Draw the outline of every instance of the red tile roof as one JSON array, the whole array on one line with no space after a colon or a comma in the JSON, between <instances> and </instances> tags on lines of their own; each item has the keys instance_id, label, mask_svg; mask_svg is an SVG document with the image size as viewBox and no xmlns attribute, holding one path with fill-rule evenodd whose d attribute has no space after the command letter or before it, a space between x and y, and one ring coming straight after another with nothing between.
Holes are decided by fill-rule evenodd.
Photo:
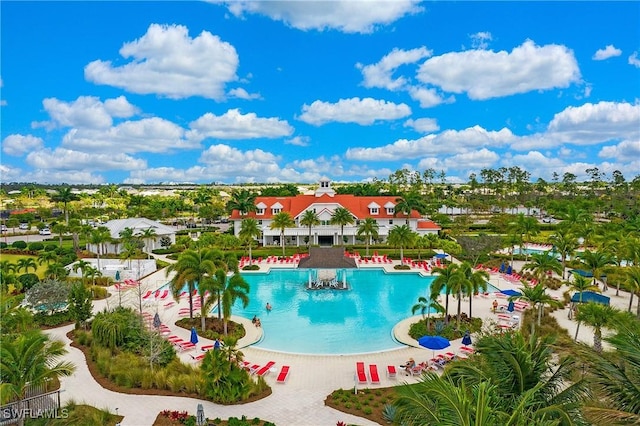
<instances>
[{"instance_id":1,"label":"red tile roof","mask_svg":"<svg viewBox=\"0 0 640 426\"><path fill-rule=\"evenodd\" d=\"M429 220L421 220L417 222L417 229L426 229L441 230L440 226L434 222Z\"/></svg>"},{"instance_id":2,"label":"red tile roof","mask_svg":"<svg viewBox=\"0 0 640 426\"><path fill-rule=\"evenodd\" d=\"M377 219L394 218L407 218L407 214L399 213L396 215L388 214L385 205L390 202L395 206L398 196L357 196L350 194L338 194L331 196L325 194L319 197L312 195L298 195L294 197L256 197L255 204L263 203L267 206L263 215L256 215L255 211L244 216L249 217L263 219L271 219L273 215L270 207L279 202L283 206L282 211L289 212L294 219L313 204L337 204L349 210L358 220L373 217ZM378 214L372 216L369 212L369 204L376 203L379 207ZM231 215L231 219L241 219L239 212L235 209ZM413 211L409 218L419 219L421 216L417 211Z\"/></svg>"}]
</instances>

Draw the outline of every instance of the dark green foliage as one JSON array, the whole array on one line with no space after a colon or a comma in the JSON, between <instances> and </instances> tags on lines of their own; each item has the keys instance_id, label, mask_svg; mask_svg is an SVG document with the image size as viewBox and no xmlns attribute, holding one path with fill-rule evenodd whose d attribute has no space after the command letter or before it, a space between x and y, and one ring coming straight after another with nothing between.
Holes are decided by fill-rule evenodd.
<instances>
[{"instance_id":1,"label":"dark green foliage","mask_svg":"<svg viewBox=\"0 0 640 426\"><path fill-rule=\"evenodd\" d=\"M67 283L55 280L46 280L36 283L26 294L25 299L31 306L38 310L47 311L51 313L66 308L70 287Z\"/></svg>"},{"instance_id":2,"label":"dark green foliage","mask_svg":"<svg viewBox=\"0 0 640 426\"><path fill-rule=\"evenodd\" d=\"M12 246L13 247L17 249L23 250L27 248L27 243L21 240L17 240L19 241L15 241L11 244Z\"/></svg>"},{"instance_id":3,"label":"dark green foliage","mask_svg":"<svg viewBox=\"0 0 640 426\"><path fill-rule=\"evenodd\" d=\"M28 246L29 250L34 251L39 251L44 249L44 245L42 242L36 241L38 242L32 242L28 244Z\"/></svg>"},{"instance_id":4,"label":"dark green foliage","mask_svg":"<svg viewBox=\"0 0 640 426\"><path fill-rule=\"evenodd\" d=\"M6 242L2 241L1 243L0 241L0 249L4 249L8 247L8 244Z\"/></svg>"},{"instance_id":5,"label":"dark green foliage","mask_svg":"<svg viewBox=\"0 0 640 426\"><path fill-rule=\"evenodd\" d=\"M57 327L62 325L67 324L73 321L73 317L68 310L56 312L51 314L47 312L39 312L34 314L33 318L35 322L38 326L50 328L53 327Z\"/></svg>"},{"instance_id":6,"label":"dark green foliage","mask_svg":"<svg viewBox=\"0 0 640 426\"><path fill-rule=\"evenodd\" d=\"M38 276L36 274L32 273L26 273L19 276L18 280L21 284L24 291L26 291L30 289L36 284L40 281Z\"/></svg>"},{"instance_id":7,"label":"dark green foliage","mask_svg":"<svg viewBox=\"0 0 640 426\"><path fill-rule=\"evenodd\" d=\"M76 323L76 328L79 328L85 325L87 320L92 316L92 298L91 291L81 282L77 282L72 285L69 296L69 311Z\"/></svg>"},{"instance_id":8,"label":"dark green foliage","mask_svg":"<svg viewBox=\"0 0 640 426\"><path fill-rule=\"evenodd\" d=\"M433 321L433 317L431 323L431 328L427 329L427 320L421 320L416 323L411 324L409 331L409 335L414 339L418 339L423 336L428 335L439 335L448 339L452 340L461 338L466 330L468 330L472 333L479 331L482 325L482 320L478 318L466 319L462 320L461 323L460 329L456 329L456 322L452 321L448 324L441 320Z\"/></svg>"}]
</instances>

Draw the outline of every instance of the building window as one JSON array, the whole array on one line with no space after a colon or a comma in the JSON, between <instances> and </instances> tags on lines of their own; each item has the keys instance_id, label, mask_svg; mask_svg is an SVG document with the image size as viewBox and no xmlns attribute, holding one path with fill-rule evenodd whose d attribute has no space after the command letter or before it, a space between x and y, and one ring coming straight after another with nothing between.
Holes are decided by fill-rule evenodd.
<instances>
[{"instance_id":1,"label":"building window","mask_svg":"<svg viewBox=\"0 0 640 426\"><path fill-rule=\"evenodd\" d=\"M275 208L273 209L272 210L272 214L275 214L273 215L280 213L281 211L281 209L279 208Z\"/></svg>"},{"instance_id":2,"label":"building window","mask_svg":"<svg viewBox=\"0 0 640 426\"><path fill-rule=\"evenodd\" d=\"M389 225L393 225L393 219L389 219Z\"/></svg>"},{"instance_id":3,"label":"building window","mask_svg":"<svg viewBox=\"0 0 640 426\"><path fill-rule=\"evenodd\" d=\"M261 219L257 221L258 223L258 225L262 225L263 223L263 222Z\"/></svg>"},{"instance_id":4,"label":"building window","mask_svg":"<svg viewBox=\"0 0 640 426\"><path fill-rule=\"evenodd\" d=\"M264 215L265 211L265 210L261 208L257 208L256 211L256 215Z\"/></svg>"},{"instance_id":5,"label":"building window","mask_svg":"<svg viewBox=\"0 0 640 426\"><path fill-rule=\"evenodd\" d=\"M392 215L395 213L395 208L388 208L386 209L387 213L387 214Z\"/></svg>"},{"instance_id":6,"label":"building window","mask_svg":"<svg viewBox=\"0 0 640 426\"><path fill-rule=\"evenodd\" d=\"M375 207L371 207L373 208L370 208L370 214L374 215L378 215L379 213L379 208Z\"/></svg>"}]
</instances>

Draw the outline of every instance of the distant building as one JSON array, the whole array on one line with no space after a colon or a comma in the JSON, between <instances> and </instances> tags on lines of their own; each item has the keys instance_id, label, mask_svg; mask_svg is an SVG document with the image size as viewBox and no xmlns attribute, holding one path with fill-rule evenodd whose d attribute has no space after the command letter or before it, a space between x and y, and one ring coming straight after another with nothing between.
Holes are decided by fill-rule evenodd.
<instances>
[{"instance_id":1,"label":"distant building","mask_svg":"<svg viewBox=\"0 0 640 426\"><path fill-rule=\"evenodd\" d=\"M319 181L319 187L312 193L286 197L266 197L258 196L255 201L256 211L241 216L239 211L233 210L230 219L234 228L234 235L239 235L243 218L253 218L257 220L263 233L261 242L265 245L276 245L280 243L280 229L270 229L274 215L281 212L288 212L296 223L295 227L285 229L286 244L299 246L308 244L304 241L310 234L307 226L300 225L300 221L306 211L311 210L316 213L321 223L311 229L311 244L323 246L340 245L343 231L348 244L357 244L357 230L361 222L367 218L374 218L378 224L379 242L386 241L390 230L396 226L408 225L411 229L421 235L438 232L441 228L435 223L422 217L418 212L414 211L409 215L399 212L395 214L398 196L357 196L349 194L336 194L329 179L324 178ZM332 213L339 207L346 208L352 215L355 222L351 225L345 225L342 231L339 225L330 225Z\"/></svg>"},{"instance_id":2,"label":"distant building","mask_svg":"<svg viewBox=\"0 0 640 426\"><path fill-rule=\"evenodd\" d=\"M103 244L100 253L103 254L109 253L118 254L122 252L123 248L120 239L120 233L127 228L133 229L133 235L138 235L143 233L148 229L153 229L155 233L154 237L150 238L143 238L142 240L145 245L142 251L150 253L153 249L160 248L159 240L163 237L169 237L172 244L175 242L176 229L146 218L129 218L127 219L120 219L112 220L100 226L108 228L113 241ZM94 244L87 244L87 249L94 253L98 253L98 247Z\"/></svg>"}]
</instances>

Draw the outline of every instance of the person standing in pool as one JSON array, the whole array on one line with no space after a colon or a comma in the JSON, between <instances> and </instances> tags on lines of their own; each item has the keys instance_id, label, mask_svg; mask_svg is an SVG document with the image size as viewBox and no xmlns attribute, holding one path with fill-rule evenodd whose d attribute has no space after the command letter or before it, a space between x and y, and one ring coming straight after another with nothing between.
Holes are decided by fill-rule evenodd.
<instances>
[{"instance_id":1,"label":"person standing in pool","mask_svg":"<svg viewBox=\"0 0 640 426\"><path fill-rule=\"evenodd\" d=\"M269 311L273 310L272 309L272 307L268 301L266 305L266 310Z\"/></svg>"}]
</instances>

